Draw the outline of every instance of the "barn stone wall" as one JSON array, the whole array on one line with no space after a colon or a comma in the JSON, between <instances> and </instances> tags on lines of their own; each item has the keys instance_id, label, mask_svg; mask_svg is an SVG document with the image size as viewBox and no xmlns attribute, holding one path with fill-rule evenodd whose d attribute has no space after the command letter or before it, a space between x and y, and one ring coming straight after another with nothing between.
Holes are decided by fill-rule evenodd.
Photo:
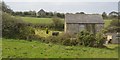
<instances>
[{"instance_id":1,"label":"barn stone wall","mask_svg":"<svg viewBox=\"0 0 120 60\"><path fill-rule=\"evenodd\" d=\"M67 27L66 28L68 33L76 33L78 30L79 24L68 24L66 25Z\"/></svg>"},{"instance_id":2,"label":"barn stone wall","mask_svg":"<svg viewBox=\"0 0 120 60\"><path fill-rule=\"evenodd\" d=\"M97 33L98 32L101 30L103 30L101 29L105 26L102 24L96 24L95 28Z\"/></svg>"},{"instance_id":3,"label":"barn stone wall","mask_svg":"<svg viewBox=\"0 0 120 60\"><path fill-rule=\"evenodd\" d=\"M85 29L85 24L74 24L70 23L72 24L66 24L66 30L65 31L69 33L77 33Z\"/></svg>"},{"instance_id":4,"label":"barn stone wall","mask_svg":"<svg viewBox=\"0 0 120 60\"><path fill-rule=\"evenodd\" d=\"M103 28L103 24L81 24L80 22L79 24L74 24L74 23L67 23L67 24L65 24L65 32L67 32L67 33L77 33L83 30L90 29L90 31L91 33L96 33L96 32L99 32ZM87 25L89 25L87 26ZM87 28L88 27L88 28Z\"/></svg>"}]
</instances>

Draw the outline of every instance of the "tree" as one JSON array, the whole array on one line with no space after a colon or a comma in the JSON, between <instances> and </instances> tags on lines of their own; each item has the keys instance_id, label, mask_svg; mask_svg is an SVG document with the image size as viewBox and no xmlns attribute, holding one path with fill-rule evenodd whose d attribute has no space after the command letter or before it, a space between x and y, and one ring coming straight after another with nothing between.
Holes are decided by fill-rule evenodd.
<instances>
[{"instance_id":1,"label":"tree","mask_svg":"<svg viewBox=\"0 0 120 60\"><path fill-rule=\"evenodd\" d=\"M54 16L53 12L46 12L46 17L52 18Z\"/></svg>"},{"instance_id":2,"label":"tree","mask_svg":"<svg viewBox=\"0 0 120 60\"><path fill-rule=\"evenodd\" d=\"M13 10L7 5L3 2L2 3L2 11L8 13L12 14L13 12Z\"/></svg>"},{"instance_id":3,"label":"tree","mask_svg":"<svg viewBox=\"0 0 120 60\"><path fill-rule=\"evenodd\" d=\"M14 15L23 16L26 14L24 12L18 11L16 12L14 12L13 15L16 16Z\"/></svg>"},{"instance_id":4,"label":"tree","mask_svg":"<svg viewBox=\"0 0 120 60\"><path fill-rule=\"evenodd\" d=\"M14 17L7 13L4 13L3 11L2 18L2 36L6 38L11 38L24 39L29 39L30 36L34 35L34 29L32 27L27 25L27 23L26 23L19 18L16 18L14 15Z\"/></svg>"},{"instance_id":5,"label":"tree","mask_svg":"<svg viewBox=\"0 0 120 60\"><path fill-rule=\"evenodd\" d=\"M108 31L111 32L120 32L120 24L119 20L112 20L109 26Z\"/></svg>"},{"instance_id":6,"label":"tree","mask_svg":"<svg viewBox=\"0 0 120 60\"><path fill-rule=\"evenodd\" d=\"M36 17L36 11L29 11L30 16L32 17Z\"/></svg>"},{"instance_id":7,"label":"tree","mask_svg":"<svg viewBox=\"0 0 120 60\"><path fill-rule=\"evenodd\" d=\"M76 14L86 14L83 12L79 12L81 13L77 12Z\"/></svg>"},{"instance_id":8,"label":"tree","mask_svg":"<svg viewBox=\"0 0 120 60\"><path fill-rule=\"evenodd\" d=\"M113 19L117 19L118 17L118 12L113 11L109 13L109 17Z\"/></svg>"},{"instance_id":9,"label":"tree","mask_svg":"<svg viewBox=\"0 0 120 60\"><path fill-rule=\"evenodd\" d=\"M103 19L106 19L107 18L107 14L108 13L104 12L102 14Z\"/></svg>"},{"instance_id":10,"label":"tree","mask_svg":"<svg viewBox=\"0 0 120 60\"><path fill-rule=\"evenodd\" d=\"M63 30L64 28L64 24L61 22L63 21L58 18L54 18L52 19L53 23L52 24L55 29L58 30Z\"/></svg>"}]
</instances>

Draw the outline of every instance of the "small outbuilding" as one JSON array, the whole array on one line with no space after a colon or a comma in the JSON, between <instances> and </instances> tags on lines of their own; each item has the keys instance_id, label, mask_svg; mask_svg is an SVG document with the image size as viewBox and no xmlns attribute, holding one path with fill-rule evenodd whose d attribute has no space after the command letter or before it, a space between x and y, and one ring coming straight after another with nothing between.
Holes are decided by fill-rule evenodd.
<instances>
[{"instance_id":1,"label":"small outbuilding","mask_svg":"<svg viewBox=\"0 0 120 60\"><path fill-rule=\"evenodd\" d=\"M100 31L104 26L104 22L102 16L98 14L66 14L65 17L65 26L64 24L65 30L64 28L65 33L75 33L75 34L83 30L87 30L88 31L95 34L95 33Z\"/></svg>"}]
</instances>

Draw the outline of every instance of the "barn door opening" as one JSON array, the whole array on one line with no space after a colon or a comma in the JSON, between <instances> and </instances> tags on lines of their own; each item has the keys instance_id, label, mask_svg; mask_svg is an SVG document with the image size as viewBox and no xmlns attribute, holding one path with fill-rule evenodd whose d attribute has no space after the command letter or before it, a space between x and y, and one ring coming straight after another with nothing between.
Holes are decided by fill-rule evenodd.
<instances>
[{"instance_id":1,"label":"barn door opening","mask_svg":"<svg viewBox=\"0 0 120 60\"><path fill-rule=\"evenodd\" d=\"M79 24L78 32L85 30L85 25L83 24Z\"/></svg>"}]
</instances>

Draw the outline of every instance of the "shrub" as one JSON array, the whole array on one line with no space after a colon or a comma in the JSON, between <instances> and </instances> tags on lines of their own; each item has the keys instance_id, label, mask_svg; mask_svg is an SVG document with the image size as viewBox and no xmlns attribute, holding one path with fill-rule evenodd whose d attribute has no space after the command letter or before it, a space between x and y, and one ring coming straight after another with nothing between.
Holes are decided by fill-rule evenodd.
<instances>
[{"instance_id":1,"label":"shrub","mask_svg":"<svg viewBox=\"0 0 120 60\"><path fill-rule=\"evenodd\" d=\"M50 25L51 24L41 24L35 23L37 24L32 24L34 28L39 28L44 29Z\"/></svg>"},{"instance_id":2,"label":"shrub","mask_svg":"<svg viewBox=\"0 0 120 60\"><path fill-rule=\"evenodd\" d=\"M51 43L49 42L54 43L58 43L58 39L57 36L50 36L45 39L45 43Z\"/></svg>"},{"instance_id":3,"label":"shrub","mask_svg":"<svg viewBox=\"0 0 120 60\"><path fill-rule=\"evenodd\" d=\"M58 18L54 18L51 20L54 22L50 25L56 30L63 30L64 28L64 23L62 22L63 21Z\"/></svg>"},{"instance_id":4,"label":"shrub","mask_svg":"<svg viewBox=\"0 0 120 60\"><path fill-rule=\"evenodd\" d=\"M61 34L57 36L51 36L46 38L45 41L47 43L51 43L49 42L53 43L65 45L69 46L76 45L78 44L76 43L78 43L76 39L72 39L71 40L72 36L71 34Z\"/></svg>"},{"instance_id":5,"label":"shrub","mask_svg":"<svg viewBox=\"0 0 120 60\"><path fill-rule=\"evenodd\" d=\"M106 35L105 37L102 32L100 32L96 34L96 39L95 37L96 41L96 47L104 47L103 43L104 44L106 39Z\"/></svg>"},{"instance_id":6,"label":"shrub","mask_svg":"<svg viewBox=\"0 0 120 60\"><path fill-rule=\"evenodd\" d=\"M10 15L6 13L3 13L2 16L3 21L2 22L2 33L3 37L12 38L17 37L17 36L19 29L19 25L17 25L21 23L24 22L20 19L13 17ZM24 25L23 23L22 25ZM16 34L16 32L17 32L17 33Z\"/></svg>"},{"instance_id":7,"label":"shrub","mask_svg":"<svg viewBox=\"0 0 120 60\"><path fill-rule=\"evenodd\" d=\"M78 45L78 43L76 39L73 39L69 38L62 41L63 46L64 45L69 46L74 46Z\"/></svg>"},{"instance_id":8,"label":"shrub","mask_svg":"<svg viewBox=\"0 0 120 60\"><path fill-rule=\"evenodd\" d=\"M23 39L30 40L31 37L34 36L35 33L33 28L29 26L25 26L27 27L20 27L19 31L18 38Z\"/></svg>"},{"instance_id":9,"label":"shrub","mask_svg":"<svg viewBox=\"0 0 120 60\"><path fill-rule=\"evenodd\" d=\"M81 31L77 36L77 40L79 45L88 46L93 46L95 41L96 41L94 35L90 33L87 31Z\"/></svg>"},{"instance_id":10,"label":"shrub","mask_svg":"<svg viewBox=\"0 0 120 60\"><path fill-rule=\"evenodd\" d=\"M12 38L23 39L27 39L27 40L31 38L29 37L35 34L34 29L30 26L28 26L28 24L23 22L20 18L17 18L6 13L3 13L2 15L3 19L2 24L2 33L3 37L8 38Z\"/></svg>"},{"instance_id":11,"label":"shrub","mask_svg":"<svg viewBox=\"0 0 120 60\"><path fill-rule=\"evenodd\" d=\"M70 41L71 45L75 46L78 45L77 39L70 39Z\"/></svg>"},{"instance_id":12,"label":"shrub","mask_svg":"<svg viewBox=\"0 0 120 60\"><path fill-rule=\"evenodd\" d=\"M66 39L64 40L63 40L62 44L65 45L70 46L71 44L70 39Z\"/></svg>"},{"instance_id":13,"label":"shrub","mask_svg":"<svg viewBox=\"0 0 120 60\"><path fill-rule=\"evenodd\" d=\"M110 24L107 28L108 28L108 32L120 32L120 23L118 19L114 19L116 20L112 20Z\"/></svg>"}]
</instances>

